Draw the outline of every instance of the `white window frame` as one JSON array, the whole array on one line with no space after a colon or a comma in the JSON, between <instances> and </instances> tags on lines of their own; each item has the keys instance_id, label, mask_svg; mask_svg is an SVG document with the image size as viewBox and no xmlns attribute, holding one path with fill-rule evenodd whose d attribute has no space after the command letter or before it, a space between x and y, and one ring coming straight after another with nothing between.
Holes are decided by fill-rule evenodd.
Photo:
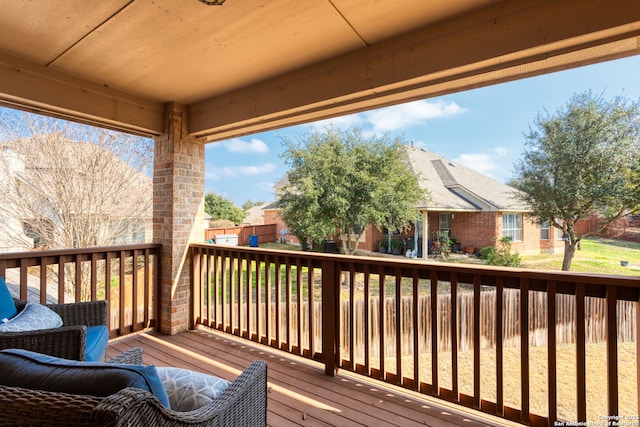
<instances>
[{"instance_id":1,"label":"white window frame","mask_svg":"<svg viewBox=\"0 0 640 427\"><path fill-rule=\"evenodd\" d=\"M503 229L502 231L503 237L510 237L512 241L522 241L523 234L523 230L522 226L523 222L522 214L514 213L503 213Z\"/></svg>"},{"instance_id":2,"label":"white window frame","mask_svg":"<svg viewBox=\"0 0 640 427\"><path fill-rule=\"evenodd\" d=\"M549 221L542 221L540 224L540 240L550 240L551 238L551 227ZM545 236L546 233L546 238Z\"/></svg>"}]
</instances>

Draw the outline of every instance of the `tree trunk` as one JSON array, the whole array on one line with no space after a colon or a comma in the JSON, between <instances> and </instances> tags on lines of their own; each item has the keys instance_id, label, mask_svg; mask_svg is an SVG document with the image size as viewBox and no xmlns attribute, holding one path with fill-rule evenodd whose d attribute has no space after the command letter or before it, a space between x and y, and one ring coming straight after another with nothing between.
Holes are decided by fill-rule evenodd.
<instances>
[{"instance_id":1,"label":"tree trunk","mask_svg":"<svg viewBox=\"0 0 640 427\"><path fill-rule=\"evenodd\" d=\"M574 242L566 241L565 244L565 248L562 266L562 271L570 271L571 265L572 260L575 254L576 249L578 242Z\"/></svg>"}]
</instances>

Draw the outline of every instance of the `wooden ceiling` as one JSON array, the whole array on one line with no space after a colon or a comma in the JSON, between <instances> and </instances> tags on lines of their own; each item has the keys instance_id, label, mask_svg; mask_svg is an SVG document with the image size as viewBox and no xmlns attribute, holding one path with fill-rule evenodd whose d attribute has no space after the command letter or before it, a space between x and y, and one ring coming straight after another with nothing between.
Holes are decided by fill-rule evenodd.
<instances>
[{"instance_id":1,"label":"wooden ceiling","mask_svg":"<svg viewBox=\"0 0 640 427\"><path fill-rule=\"evenodd\" d=\"M97 2L81 0L0 0L0 104L151 136L165 132L165 104L182 104L188 113L188 133L212 141L444 94L640 53L640 9L636 0L228 0L221 6L208 6L197 0L114 0Z\"/></svg>"}]
</instances>

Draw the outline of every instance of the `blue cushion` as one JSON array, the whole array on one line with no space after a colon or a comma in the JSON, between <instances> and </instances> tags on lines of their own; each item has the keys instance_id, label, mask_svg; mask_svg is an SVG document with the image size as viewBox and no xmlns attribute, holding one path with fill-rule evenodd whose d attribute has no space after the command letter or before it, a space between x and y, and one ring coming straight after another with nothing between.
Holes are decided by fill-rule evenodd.
<instances>
[{"instance_id":1,"label":"blue cushion","mask_svg":"<svg viewBox=\"0 0 640 427\"><path fill-rule=\"evenodd\" d=\"M8 322L0 324L0 332L21 332L57 328L63 325L63 320L58 314L46 306L32 302L27 302L24 308L15 316L11 318Z\"/></svg>"},{"instance_id":2,"label":"blue cushion","mask_svg":"<svg viewBox=\"0 0 640 427\"><path fill-rule=\"evenodd\" d=\"M17 314L17 310L13 299L5 283L4 278L0 277L0 323L5 319L9 319Z\"/></svg>"},{"instance_id":3,"label":"blue cushion","mask_svg":"<svg viewBox=\"0 0 640 427\"><path fill-rule=\"evenodd\" d=\"M87 327L86 336L86 361L103 361L108 342L108 331L106 325L99 325L97 326L93 326Z\"/></svg>"},{"instance_id":4,"label":"blue cushion","mask_svg":"<svg viewBox=\"0 0 640 427\"><path fill-rule=\"evenodd\" d=\"M151 392L165 407L169 408L169 402L167 394L154 366L119 364L73 361L24 350L14 349L0 350L0 384L6 386L65 393L103 397L111 395L127 387L134 387Z\"/></svg>"}]
</instances>

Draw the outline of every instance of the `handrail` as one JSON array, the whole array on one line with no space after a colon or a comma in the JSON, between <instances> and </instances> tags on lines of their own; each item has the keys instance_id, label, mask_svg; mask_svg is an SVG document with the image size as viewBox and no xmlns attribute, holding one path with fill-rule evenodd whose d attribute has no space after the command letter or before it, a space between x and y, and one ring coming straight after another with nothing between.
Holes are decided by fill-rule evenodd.
<instances>
[{"instance_id":1,"label":"handrail","mask_svg":"<svg viewBox=\"0 0 640 427\"><path fill-rule=\"evenodd\" d=\"M161 244L138 244L116 246L9 253L0 254L0 276L5 277L8 284L18 298L42 303L55 302L73 302L103 300L108 300L107 314L111 339L158 325L160 262Z\"/></svg>"},{"instance_id":2,"label":"handrail","mask_svg":"<svg viewBox=\"0 0 640 427\"><path fill-rule=\"evenodd\" d=\"M339 367L525 424L550 425L557 419L584 421L595 416L587 401L587 345L593 330L593 340L604 340L603 349L607 355L606 372L594 373L607 379L606 406L597 416L619 415L618 391L623 377L618 371L619 346L626 340L635 341L635 352L640 355L639 323L640 280L636 277L546 271L375 257L361 257L200 244L191 244L193 324L204 325L305 357L323 361L326 373L333 376ZM558 400L558 356L568 345L575 347L575 413L567 413ZM539 366L531 364L533 351L541 344L547 348L545 408L531 407L532 396L540 392L532 387L532 374ZM508 389L504 358L515 349L518 353L520 391ZM461 383L467 374L458 364L469 351L473 352L471 366L471 385ZM494 390L487 390L481 383L488 371L495 373ZM487 353L496 359L490 367L482 359ZM637 372L633 381L640 383Z\"/></svg>"}]
</instances>

